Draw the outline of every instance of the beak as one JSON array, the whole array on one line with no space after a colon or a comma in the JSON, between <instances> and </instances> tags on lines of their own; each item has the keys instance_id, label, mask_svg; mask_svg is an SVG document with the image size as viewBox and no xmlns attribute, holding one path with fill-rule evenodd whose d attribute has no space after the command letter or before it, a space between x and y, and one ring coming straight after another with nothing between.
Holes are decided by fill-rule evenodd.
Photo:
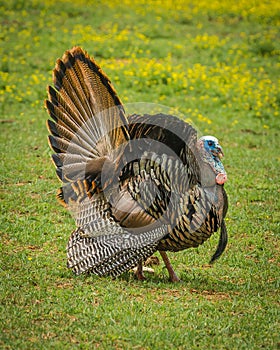
<instances>
[{"instance_id":1,"label":"beak","mask_svg":"<svg viewBox=\"0 0 280 350\"><path fill-rule=\"evenodd\" d=\"M219 159L222 159L224 156L223 150L221 146L219 144L217 147L217 157L218 155Z\"/></svg>"}]
</instances>

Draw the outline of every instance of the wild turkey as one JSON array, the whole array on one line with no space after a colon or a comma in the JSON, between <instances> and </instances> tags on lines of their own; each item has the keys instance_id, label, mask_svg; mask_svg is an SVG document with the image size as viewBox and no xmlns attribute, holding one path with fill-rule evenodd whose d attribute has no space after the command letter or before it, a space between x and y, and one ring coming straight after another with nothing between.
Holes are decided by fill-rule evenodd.
<instances>
[{"instance_id":1,"label":"wild turkey","mask_svg":"<svg viewBox=\"0 0 280 350\"><path fill-rule=\"evenodd\" d=\"M60 202L72 212L76 222L76 227L69 240L67 248L68 266L76 274L91 272L100 276L109 275L115 277L138 265L137 276L143 279L142 262L159 249L172 281L179 281L168 259L165 251L176 251L199 246L221 227L220 240L216 251L210 262L214 262L222 253L227 245L227 233L224 219L227 211L227 198L223 184L228 179L220 159L223 154L217 139L211 136L206 136L197 140L197 132L191 125L171 115L166 114L144 115L133 114L127 117L123 106L109 79L93 59L79 47L75 47L68 51L57 61L53 74L54 87L48 87L48 99L45 105L52 120L48 120L47 125L50 133L49 140L50 146L54 152L53 159L58 176L63 183L57 195Z\"/></svg>"}]
</instances>

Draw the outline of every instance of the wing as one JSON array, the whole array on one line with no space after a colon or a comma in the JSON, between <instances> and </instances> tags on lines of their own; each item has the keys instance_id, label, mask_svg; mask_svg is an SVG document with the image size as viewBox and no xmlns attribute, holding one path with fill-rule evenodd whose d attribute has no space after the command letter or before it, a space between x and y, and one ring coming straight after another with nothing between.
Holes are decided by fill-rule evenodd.
<instances>
[{"instance_id":1,"label":"wing","mask_svg":"<svg viewBox=\"0 0 280 350\"><path fill-rule=\"evenodd\" d=\"M158 222L154 224L144 226L146 227L125 229L116 218L117 211L123 213L118 205L115 209L105 196L103 192L98 190L98 187L92 185L90 194L85 181L78 181L75 185L73 190L68 192L73 196L64 196L68 205L75 216L77 228L70 237L67 247L68 267L72 269L74 273L79 274L86 272L91 272L101 276L104 275L110 275L115 277L137 265L138 262L146 259L156 251L159 240L167 235L167 226ZM126 213L126 221L128 216L133 215L133 211L130 206L130 211ZM143 215L141 209L139 215ZM86 191L89 195L85 196Z\"/></svg>"}]
</instances>

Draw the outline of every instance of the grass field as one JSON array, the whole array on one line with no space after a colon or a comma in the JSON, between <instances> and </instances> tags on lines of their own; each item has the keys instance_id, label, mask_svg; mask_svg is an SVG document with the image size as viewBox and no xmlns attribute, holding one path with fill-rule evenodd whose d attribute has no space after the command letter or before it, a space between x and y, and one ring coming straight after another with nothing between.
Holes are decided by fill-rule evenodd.
<instances>
[{"instance_id":1,"label":"grass field","mask_svg":"<svg viewBox=\"0 0 280 350\"><path fill-rule=\"evenodd\" d=\"M280 3L276 1L250 0L176 1L123 1L122 5L108 1L0 0L0 111L1 133L1 182L0 349L223 349L280 349L279 304L279 240L280 222L279 194L280 60ZM136 281L130 272L115 280L90 276L75 277L66 267L65 245L74 226L72 218L57 202L55 196L59 183L50 159L51 152L47 144L46 113L43 106L47 85L51 84L52 72L56 59L74 45L80 45L93 55L111 79L124 103L146 102L170 106L193 121L202 134L212 134L219 138L225 152L224 164L230 178L226 186L230 202L227 220L230 241L227 250L214 267L209 267L208 262L217 245L218 235L214 236L201 247L169 255L182 282L178 284L169 284L167 273L162 264L143 282Z\"/></svg>"}]
</instances>

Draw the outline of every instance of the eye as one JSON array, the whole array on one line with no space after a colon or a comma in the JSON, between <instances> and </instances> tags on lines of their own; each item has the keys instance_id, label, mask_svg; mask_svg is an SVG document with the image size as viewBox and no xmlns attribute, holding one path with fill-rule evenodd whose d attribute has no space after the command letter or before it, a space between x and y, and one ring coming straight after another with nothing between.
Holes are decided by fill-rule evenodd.
<instances>
[{"instance_id":1,"label":"eye","mask_svg":"<svg viewBox=\"0 0 280 350\"><path fill-rule=\"evenodd\" d=\"M208 141L208 145L211 146L213 146L213 141Z\"/></svg>"}]
</instances>

